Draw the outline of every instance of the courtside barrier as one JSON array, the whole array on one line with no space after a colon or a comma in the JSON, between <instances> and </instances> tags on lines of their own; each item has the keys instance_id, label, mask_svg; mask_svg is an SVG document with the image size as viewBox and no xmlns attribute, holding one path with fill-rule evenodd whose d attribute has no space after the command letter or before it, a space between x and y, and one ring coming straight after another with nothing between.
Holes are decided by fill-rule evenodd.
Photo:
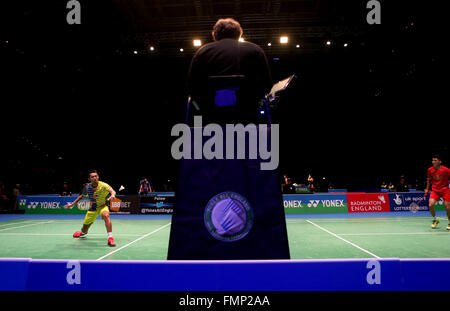
<instances>
[{"instance_id":1,"label":"courtside barrier","mask_svg":"<svg viewBox=\"0 0 450 311\"><path fill-rule=\"evenodd\" d=\"M407 259L390 258L386 259L310 260L213 261L107 261L61 260L7 259L0 259L0 291L76 291L80 290L89 291L93 290L106 291L112 290L121 291L291 291L411 291L444 291L450 289L450 259ZM439 271L439 278L429 271Z\"/></svg>"},{"instance_id":2,"label":"courtside barrier","mask_svg":"<svg viewBox=\"0 0 450 311\"><path fill-rule=\"evenodd\" d=\"M409 212L414 213L418 211L428 211L428 204L429 196L424 198L424 192L419 192L418 191L405 193L328 193L306 194L289 194L283 195L283 205L286 214L345 213L402 212ZM122 199L120 209L113 211L112 214L172 214L175 207L175 193L172 192L166 193L161 192L146 196L119 195L118 198ZM71 209L63 209L64 205L75 200L76 196L69 197L47 196L18 196L19 208L23 210L28 214L85 214L90 205L88 200L81 200L76 206ZM437 211L445 210L442 198L436 206Z\"/></svg>"}]
</instances>

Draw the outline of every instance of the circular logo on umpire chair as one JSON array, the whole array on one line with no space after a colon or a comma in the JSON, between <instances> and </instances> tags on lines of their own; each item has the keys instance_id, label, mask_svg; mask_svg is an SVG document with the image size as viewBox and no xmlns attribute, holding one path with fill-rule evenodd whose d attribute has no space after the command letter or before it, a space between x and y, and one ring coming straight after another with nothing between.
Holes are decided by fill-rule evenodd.
<instances>
[{"instance_id":1,"label":"circular logo on umpire chair","mask_svg":"<svg viewBox=\"0 0 450 311\"><path fill-rule=\"evenodd\" d=\"M218 240L227 242L231 242L239 240L246 236L251 229L253 224L253 211L247 199L238 193L232 192L223 192L210 199L205 209L204 216L205 225L209 233Z\"/></svg>"}]
</instances>

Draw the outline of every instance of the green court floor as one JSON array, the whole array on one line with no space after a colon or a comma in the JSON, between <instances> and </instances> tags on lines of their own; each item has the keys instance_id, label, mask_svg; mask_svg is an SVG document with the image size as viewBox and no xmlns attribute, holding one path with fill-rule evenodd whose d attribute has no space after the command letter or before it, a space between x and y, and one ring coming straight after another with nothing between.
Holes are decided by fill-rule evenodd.
<instances>
[{"instance_id":1,"label":"green court floor","mask_svg":"<svg viewBox=\"0 0 450 311\"><path fill-rule=\"evenodd\" d=\"M448 222L445 216L440 217L441 223L437 229L430 229L431 217L411 217L329 218L286 218L291 259L326 259L349 258L450 258L450 231L445 230ZM113 219L113 232L117 246L113 248L106 246L107 238L103 221L99 219L92 226L88 235L84 238L74 239L71 235L81 227L82 219L23 219L0 221L0 258L66 259L105 260L166 260L170 228L170 219Z\"/></svg>"}]
</instances>

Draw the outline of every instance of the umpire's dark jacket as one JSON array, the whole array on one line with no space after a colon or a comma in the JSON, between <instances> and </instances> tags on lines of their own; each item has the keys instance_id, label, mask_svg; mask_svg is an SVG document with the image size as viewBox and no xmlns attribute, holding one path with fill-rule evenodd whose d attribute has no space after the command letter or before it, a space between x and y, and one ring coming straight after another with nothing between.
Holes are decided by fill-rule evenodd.
<instances>
[{"instance_id":1,"label":"umpire's dark jacket","mask_svg":"<svg viewBox=\"0 0 450 311\"><path fill-rule=\"evenodd\" d=\"M248 42L241 42L235 39L226 38L207 44L199 49L193 58L190 67L188 77L188 90L190 97L200 105L200 111L195 114L202 115L205 121L219 121L218 119L233 119L226 121L245 122L255 122L258 112L257 106L259 101L269 92L272 86L272 81L269 66L264 52L258 45ZM210 77L217 76L228 76L231 75L242 75L246 77L244 81L240 83L241 89L238 93L237 106L218 109L214 104L215 89L217 89L217 83L212 81ZM196 110L192 107L190 111L194 112Z\"/></svg>"}]
</instances>

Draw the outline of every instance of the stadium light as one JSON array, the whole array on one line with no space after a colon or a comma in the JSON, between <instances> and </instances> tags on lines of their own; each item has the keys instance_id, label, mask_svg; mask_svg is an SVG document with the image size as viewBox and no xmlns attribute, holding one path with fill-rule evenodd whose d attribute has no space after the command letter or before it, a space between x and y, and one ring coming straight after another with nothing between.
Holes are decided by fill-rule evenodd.
<instances>
[{"instance_id":1,"label":"stadium light","mask_svg":"<svg viewBox=\"0 0 450 311\"><path fill-rule=\"evenodd\" d=\"M271 45L270 41L267 45L268 46L270 47Z\"/></svg>"},{"instance_id":2,"label":"stadium light","mask_svg":"<svg viewBox=\"0 0 450 311\"><path fill-rule=\"evenodd\" d=\"M329 41L326 41L326 45L329 45L327 46L331 45L331 41L327 40Z\"/></svg>"},{"instance_id":3,"label":"stadium light","mask_svg":"<svg viewBox=\"0 0 450 311\"><path fill-rule=\"evenodd\" d=\"M202 45L201 40L197 39L196 39L194 40L193 41L193 45L197 47Z\"/></svg>"},{"instance_id":4,"label":"stadium light","mask_svg":"<svg viewBox=\"0 0 450 311\"><path fill-rule=\"evenodd\" d=\"M300 45L298 44L297 43L296 48L300 48Z\"/></svg>"},{"instance_id":5,"label":"stadium light","mask_svg":"<svg viewBox=\"0 0 450 311\"><path fill-rule=\"evenodd\" d=\"M281 36L280 39L280 43L283 44L287 44L288 42L288 37L286 36Z\"/></svg>"},{"instance_id":6,"label":"stadium light","mask_svg":"<svg viewBox=\"0 0 450 311\"><path fill-rule=\"evenodd\" d=\"M345 42L343 46L346 47L349 45L346 43Z\"/></svg>"},{"instance_id":7,"label":"stadium light","mask_svg":"<svg viewBox=\"0 0 450 311\"><path fill-rule=\"evenodd\" d=\"M149 50L152 51L156 50L155 49L153 46L150 46Z\"/></svg>"},{"instance_id":8,"label":"stadium light","mask_svg":"<svg viewBox=\"0 0 450 311\"><path fill-rule=\"evenodd\" d=\"M182 48L180 48L179 51L182 52L185 50Z\"/></svg>"}]
</instances>

